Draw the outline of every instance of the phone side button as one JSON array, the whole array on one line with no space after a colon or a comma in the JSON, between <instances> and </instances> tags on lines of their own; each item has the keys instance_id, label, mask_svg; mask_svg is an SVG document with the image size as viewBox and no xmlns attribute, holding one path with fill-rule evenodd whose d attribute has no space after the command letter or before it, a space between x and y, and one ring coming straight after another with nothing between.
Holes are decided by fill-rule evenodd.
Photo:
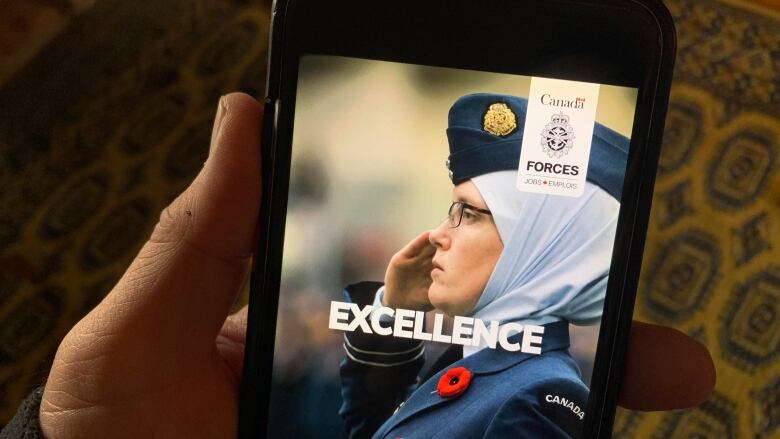
<instances>
[{"instance_id":1,"label":"phone side button","mask_svg":"<svg viewBox=\"0 0 780 439\"><path fill-rule=\"evenodd\" d=\"M273 129L275 134L278 128L278 122L280 109L281 101L278 97L274 102L273 113Z\"/></svg>"}]
</instances>

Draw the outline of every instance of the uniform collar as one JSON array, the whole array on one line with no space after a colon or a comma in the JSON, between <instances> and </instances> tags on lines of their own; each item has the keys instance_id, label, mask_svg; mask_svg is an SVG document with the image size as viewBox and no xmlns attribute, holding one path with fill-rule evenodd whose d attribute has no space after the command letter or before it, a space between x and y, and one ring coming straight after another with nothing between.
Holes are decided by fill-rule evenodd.
<instances>
[{"instance_id":1,"label":"uniform collar","mask_svg":"<svg viewBox=\"0 0 780 439\"><path fill-rule=\"evenodd\" d=\"M457 365L467 368L473 373L480 374L497 373L529 358L535 357L538 354L532 354L520 352L509 352L502 349L496 349L486 348L459 361ZM548 351L568 348L570 343L569 340L568 321L559 321L543 325L544 330L541 349L543 353ZM509 341L514 343L520 342L523 334L519 333L509 338Z\"/></svg>"},{"instance_id":2,"label":"uniform collar","mask_svg":"<svg viewBox=\"0 0 780 439\"><path fill-rule=\"evenodd\" d=\"M386 421L373 438L381 438L398 425L422 411L453 400L439 396L436 389L438 381L443 373L450 368L460 366L464 367L476 375L490 374L499 372L538 355L519 352L510 352L500 349L494 349L486 348L466 358L459 360L435 374L417 388L409 399L400 407L399 411ZM555 350L564 349L569 347L568 321L560 321L543 325L545 329L542 338L542 353ZM517 342L523 334L517 334L510 338L510 342Z\"/></svg>"}]
</instances>

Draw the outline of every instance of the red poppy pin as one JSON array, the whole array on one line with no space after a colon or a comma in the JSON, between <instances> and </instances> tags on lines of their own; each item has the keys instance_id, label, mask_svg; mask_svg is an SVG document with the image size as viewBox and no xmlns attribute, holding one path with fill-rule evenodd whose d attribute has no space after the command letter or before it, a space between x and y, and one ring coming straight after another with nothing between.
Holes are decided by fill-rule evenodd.
<instances>
[{"instance_id":1,"label":"red poppy pin","mask_svg":"<svg viewBox=\"0 0 780 439\"><path fill-rule=\"evenodd\" d=\"M440 378L437 385L437 392L439 396L446 398L457 396L465 391L469 386L472 374L469 370L463 367L455 367L447 370Z\"/></svg>"}]
</instances>

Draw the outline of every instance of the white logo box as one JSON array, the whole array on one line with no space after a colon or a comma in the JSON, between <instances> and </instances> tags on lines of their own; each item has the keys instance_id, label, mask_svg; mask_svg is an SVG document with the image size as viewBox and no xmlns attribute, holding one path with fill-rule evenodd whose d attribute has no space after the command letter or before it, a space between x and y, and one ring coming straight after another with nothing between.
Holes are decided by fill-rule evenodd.
<instances>
[{"instance_id":1,"label":"white logo box","mask_svg":"<svg viewBox=\"0 0 780 439\"><path fill-rule=\"evenodd\" d=\"M519 191L576 197L582 196L584 190L599 94L600 84L537 77L533 77L531 81L518 173L517 187Z\"/></svg>"}]
</instances>

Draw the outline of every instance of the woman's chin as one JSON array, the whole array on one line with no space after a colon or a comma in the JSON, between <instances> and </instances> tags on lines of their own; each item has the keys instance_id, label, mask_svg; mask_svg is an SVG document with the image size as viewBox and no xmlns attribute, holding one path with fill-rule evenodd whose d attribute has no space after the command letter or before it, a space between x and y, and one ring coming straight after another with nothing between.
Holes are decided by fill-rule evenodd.
<instances>
[{"instance_id":1,"label":"woman's chin","mask_svg":"<svg viewBox=\"0 0 780 439\"><path fill-rule=\"evenodd\" d=\"M452 310L453 305L449 299L451 298L451 294L447 294L447 289L435 282L430 286L428 294L428 298L431 304L437 309L449 315L451 308Z\"/></svg>"},{"instance_id":2,"label":"woman's chin","mask_svg":"<svg viewBox=\"0 0 780 439\"><path fill-rule=\"evenodd\" d=\"M429 288L428 293L428 298L431 303L434 307L438 309L442 309L441 306L446 306L446 294L444 294L442 287L435 282L433 282Z\"/></svg>"}]
</instances>

